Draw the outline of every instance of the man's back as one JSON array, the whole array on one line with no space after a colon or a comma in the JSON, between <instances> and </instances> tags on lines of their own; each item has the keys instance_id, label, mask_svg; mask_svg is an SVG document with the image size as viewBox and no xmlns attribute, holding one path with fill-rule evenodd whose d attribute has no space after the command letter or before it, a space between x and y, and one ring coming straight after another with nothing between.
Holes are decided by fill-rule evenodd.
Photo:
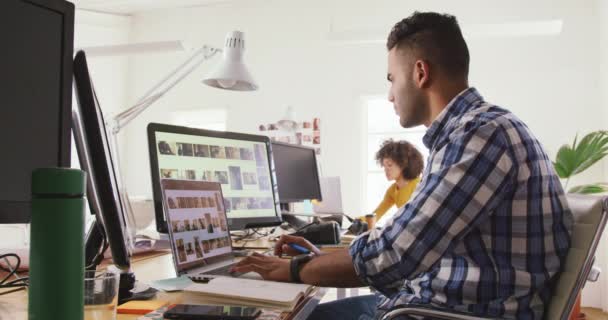
<instances>
[{"instance_id":1,"label":"man's back","mask_svg":"<svg viewBox=\"0 0 608 320\"><path fill-rule=\"evenodd\" d=\"M543 148L522 122L509 112L484 102L475 89L469 88L454 99L429 127L423 141L430 150L429 160L420 184L412 199L394 219L391 225L354 243L350 250L359 274L365 275L367 282L389 297L380 307L384 309L400 303L432 303L478 314L526 319L539 319L550 296L551 282L564 260L569 246L569 235L572 219L561 185Z\"/></svg>"}]
</instances>

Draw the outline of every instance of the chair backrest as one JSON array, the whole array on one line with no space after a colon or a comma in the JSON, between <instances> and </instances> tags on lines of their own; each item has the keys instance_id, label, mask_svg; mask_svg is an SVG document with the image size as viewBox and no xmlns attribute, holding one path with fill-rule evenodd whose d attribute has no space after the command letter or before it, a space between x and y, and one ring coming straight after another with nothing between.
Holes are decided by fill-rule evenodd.
<instances>
[{"instance_id":1,"label":"chair backrest","mask_svg":"<svg viewBox=\"0 0 608 320\"><path fill-rule=\"evenodd\" d=\"M586 281L590 271L593 266L594 256L602 233L606 224L608 207L608 198L588 195L567 195L568 203L573 214L573 224L571 240L571 246L568 252L564 268L555 286L551 300L545 312L545 319L559 319L564 320L568 319L580 291L583 287Z\"/></svg>"}]
</instances>

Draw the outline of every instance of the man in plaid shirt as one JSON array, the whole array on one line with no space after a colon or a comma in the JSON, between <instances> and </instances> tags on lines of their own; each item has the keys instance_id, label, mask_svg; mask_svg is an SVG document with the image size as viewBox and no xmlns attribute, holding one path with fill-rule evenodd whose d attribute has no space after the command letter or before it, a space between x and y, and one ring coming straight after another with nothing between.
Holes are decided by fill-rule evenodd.
<instances>
[{"instance_id":1,"label":"man in plaid shirt","mask_svg":"<svg viewBox=\"0 0 608 320\"><path fill-rule=\"evenodd\" d=\"M236 267L237 271L256 271L267 279L286 281L290 279L323 286L371 286L380 293L376 296L357 297L320 305L310 319L370 319L396 305L414 303L468 312L476 315L522 319L540 319L551 295L552 286L564 262L569 247L572 218L559 180L543 148L524 123L508 111L485 101L476 89L468 86L469 53L454 16L432 13L416 13L394 25L388 40L388 79L391 84L389 99L394 105L402 126L407 128L422 124L429 127L423 139L430 154L422 179L411 199L381 230L372 230L358 237L346 251L324 254L302 238L284 236L277 245L277 254L292 254L284 244L294 242L312 249L318 256L294 268L278 258L256 256L246 259Z\"/></svg>"}]
</instances>

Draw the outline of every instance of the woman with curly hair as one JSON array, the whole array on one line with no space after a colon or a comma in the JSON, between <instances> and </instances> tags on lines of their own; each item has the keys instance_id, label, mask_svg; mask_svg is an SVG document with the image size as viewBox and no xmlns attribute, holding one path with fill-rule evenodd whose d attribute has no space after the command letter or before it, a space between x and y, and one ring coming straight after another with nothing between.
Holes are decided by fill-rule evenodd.
<instances>
[{"instance_id":1,"label":"woman with curly hair","mask_svg":"<svg viewBox=\"0 0 608 320\"><path fill-rule=\"evenodd\" d=\"M420 176L423 169L424 163L422 154L410 143L404 140L396 141L390 139L383 142L380 149L376 154L375 158L379 165L383 167L387 179L395 182L388 188L382 201L374 211L376 222L394 205L399 208L405 205L410 198L420 180Z\"/></svg>"}]
</instances>

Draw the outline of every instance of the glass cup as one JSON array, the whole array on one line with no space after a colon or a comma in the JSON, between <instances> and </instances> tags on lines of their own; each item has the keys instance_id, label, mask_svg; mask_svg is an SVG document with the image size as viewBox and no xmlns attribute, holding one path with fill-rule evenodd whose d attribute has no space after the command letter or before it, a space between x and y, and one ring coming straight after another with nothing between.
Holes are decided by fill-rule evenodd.
<instances>
[{"instance_id":1,"label":"glass cup","mask_svg":"<svg viewBox=\"0 0 608 320\"><path fill-rule=\"evenodd\" d=\"M84 288L84 320L115 320L118 297L119 275L118 273L106 270L101 271L85 271Z\"/></svg>"}]
</instances>

